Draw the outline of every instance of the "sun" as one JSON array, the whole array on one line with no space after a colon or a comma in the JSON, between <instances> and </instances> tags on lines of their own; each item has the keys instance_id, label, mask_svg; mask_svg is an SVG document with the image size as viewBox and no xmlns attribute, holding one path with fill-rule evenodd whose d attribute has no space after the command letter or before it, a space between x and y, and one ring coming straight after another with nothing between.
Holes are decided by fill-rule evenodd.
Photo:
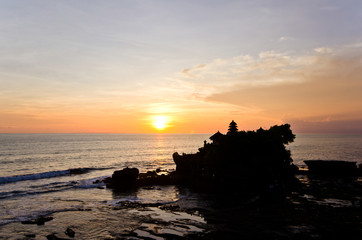
<instances>
[{"instance_id":1,"label":"sun","mask_svg":"<svg viewBox=\"0 0 362 240\"><path fill-rule=\"evenodd\" d=\"M169 123L169 118L165 116L161 116L157 115L159 116L154 116L153 119L153 125L156 129L161 130L165 129L167 126L168 121Z\"/></svg>"}]
</instances>

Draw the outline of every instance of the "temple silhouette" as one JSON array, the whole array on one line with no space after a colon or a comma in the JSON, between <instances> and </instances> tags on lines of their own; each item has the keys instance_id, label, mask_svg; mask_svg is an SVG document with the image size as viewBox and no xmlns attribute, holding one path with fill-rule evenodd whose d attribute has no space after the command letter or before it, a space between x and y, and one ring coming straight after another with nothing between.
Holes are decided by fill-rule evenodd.
<instances>
[{"instance_id":1,"label":"temple silhouette","mask_svg":"<svg viewBox=\"0 0 362 240\"><path fill-rule=\"evenodd\" d=\"M200 148L198 152L193 154L180 154L176 152L172 155L176 166L176 182L197 187L215 189L219 188L226 189L230 187L238 189L243 191L268 189L272 188L283 187L294 179L294 175L297 168L293 165L290 151L284 146L294 141L295 137L290 128L289 124L272 126L267 130L260 128L255 131L239 131L236 121L232 121L229 125L228 131L225 135L218 131L210 137L211 143L204 142L204 146Z\"/></svg>"}]
</instances>

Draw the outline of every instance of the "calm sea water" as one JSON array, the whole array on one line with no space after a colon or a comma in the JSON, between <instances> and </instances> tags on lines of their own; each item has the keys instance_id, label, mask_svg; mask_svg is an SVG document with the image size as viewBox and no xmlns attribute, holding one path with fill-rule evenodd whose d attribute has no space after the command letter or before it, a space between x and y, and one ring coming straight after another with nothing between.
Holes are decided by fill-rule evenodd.
<instances>
[{"instance_id":1,"label":"calm sea water","mask_svg":"<svg viewBox=\"0 0 362 240\"><path fill-rule=\"evenodd\" d=\"M167 194L152 193L152 195L139 191L137 196L129 196L125 195L115 196L113 192L103 188L103 183L93 184L98 179L102 179L111 175L114 170L123 168L127 166L139 168L141 172L158 168L171 169L175 168L172 158L172 152L187 153L197 152L204 142L211 134L180 134L176 135L166 134L144 135L106 134L0 134L0 225L30 219L40 215L83 208L93 208L101 204L110 204L124 198L134 198L147 201L173 201L182 196L175 188L167 188ZM316 159L323 159L356 161L362 164L362 135L297 135L296 141L287 148L291 150L295 165L303 165L303 160ZM79 168L83 169L83 174L72 174L70 169Z\"/></svg>"}]
</instances>

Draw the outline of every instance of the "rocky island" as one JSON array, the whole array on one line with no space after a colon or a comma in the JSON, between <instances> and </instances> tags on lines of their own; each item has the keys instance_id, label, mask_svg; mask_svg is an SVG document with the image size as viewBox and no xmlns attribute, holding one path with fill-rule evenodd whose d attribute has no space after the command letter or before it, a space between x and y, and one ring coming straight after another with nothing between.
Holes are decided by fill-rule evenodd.
<instances>
[{"instance_id":1,"label":"rocky island","mask_svg":"<svg viewBox=\"0 0 362 240\"><path fill-rule=\"evenodd\" d=\"M205 191L232 191L236 193L260 193L282 188L295 182L295 175L297 167L293 165L290 151L286 149L285 145L293 142L295 136L292 132L288 123L280 126L274 126L267 130L261 128L255 131L239 131L236 123L232 121L229 126L228 134L222 134L219 131L210 137L211 143L204 142L204 146L200 148L198 152L194 154L180 154L176 152L173 155L173 159L176 165L176 171L172 172L166 172L159 170L139 174L138 169L132 168L127 168L114 172L112 178L106 179L107 187L119 189L138 187L148 185L176 184L190 187Z\"/></svg>"},{"instance_id":2,"label":"rocky island","mask_svg":"<svg viewBox=\"0 0 362 240\"><path fill-rule=\"evenodd\" d=\"M247 192L245 191L259 192L282 187L291 183L295 178L296 168L292 163L291 153L286 149L285 145L294 141L295 136L290 129L290 125L286 124L279 126L274 126L267 130L261 128L255 131L238 131L236 122L232 121L229 126L228 134L221 134L219 131L210 137L211 143L204 142L204 146L200 148L198 152L194 154L182 154L174 153L173 156L176 166L176 176L177 182L191 186L195 186L200 188L221 190L230 190L238 192Z\"/></svg>"}]
</instances>

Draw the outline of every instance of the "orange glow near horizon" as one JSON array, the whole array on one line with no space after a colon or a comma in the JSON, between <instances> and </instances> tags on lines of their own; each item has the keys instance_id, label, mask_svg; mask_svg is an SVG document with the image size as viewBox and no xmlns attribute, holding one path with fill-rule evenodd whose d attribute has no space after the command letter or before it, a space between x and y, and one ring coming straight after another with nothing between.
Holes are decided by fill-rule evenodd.
<instances>
[{"instance_id":1,"label":"orange glow near horizon","mask_svg":"<svg viewBox=\"0 0 362 240\"><path fill-rule=\"evenodd\" d=\"M289 123L294 133L362 133L362 100L360 92L361 86L362 65L358 58L349 57L348 53L338 55L282 56L292 61L280 62L280 54L264 53L253 61L245 56L223 60L226 66L221 68L219 61L210 62L207 68L198 66L185 70L170 81L169 85L146 84L141 88L135 87L133 91L123 91L106 93L94 96L92 92L84 90L84 97L78 97L78 89L65 92L50 88L48 92L55 92L48 95L38 89L33 89L30 96L25 96L14 94L10 91L0 92L0 133L213 133L218 131L226 133L228 125L233 118L237 122L240 130L254 130L262 127L266 129L275 124ZM226 75L225 82L220 83L217 76L232 71L238 73L250 60L253 64L240 75ZM261 71L263 79L270 79L263 82L254 76L254 71ZM242 85L229 88L227 82L232 85L240 80L245 81ZM199 74L193 79L187 74ZM294 69L294 61L301 65ZM208 84L203 83L203 79L208 79ZM179 86L178 81L185 83ZM259 69L266 69L265 73ZM362 47L359 55L362 56ZM270 74L276 71L277 75Z\"/></svg>"}]
</instances>

